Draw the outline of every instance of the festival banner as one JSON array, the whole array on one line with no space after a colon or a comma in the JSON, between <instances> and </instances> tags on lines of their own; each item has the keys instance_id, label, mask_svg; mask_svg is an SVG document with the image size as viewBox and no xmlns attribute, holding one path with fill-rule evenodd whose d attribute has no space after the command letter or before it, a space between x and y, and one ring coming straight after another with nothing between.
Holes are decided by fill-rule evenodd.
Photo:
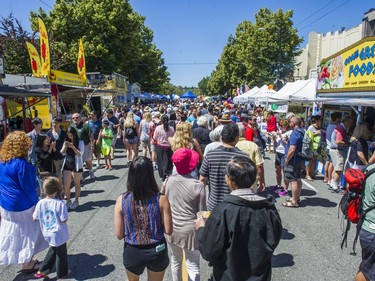
<instances>
[{"instance_id":1,"label":"festival banner","mask_svg":"<svg viewBox=\"0 0 375 281\"><path fill-rule=\"evenodd\" d=\"M40 42L41 62L42 69L41 71L41 75L49 76L50 72L50 52L48 35L47 30L43 21L39 16L38 18L39 28L40 38Z\"/></svg>"},{"instance_id":2,"label":"festival banner","mask_svg":"<svg viewBox=\"0 0 375 281\"><path fill-rule=\"evenodd\" d=\"M55 83L61 85L81 86L86 86L86 85L78 74L65 72L52 69L48 78L48 82Z\"/></svg>"},{"instance_id":3,"label":"festival banner","mask_svg":"<svg viewBox=\"0 0 375 281\"><path fill-rule=\"evenodd\" d=\"M358 42L322 61L318 69L318 79L317 92L320 93L364 91L371 91L375 90L375 37L367 37Z\"/></svg>"},{"instance_id":4,"label":"festival banner","mask_svg":"<svg viewBox=\"0 0 375 281\"><path fill-rule=\"evenodd\" d=\"M80 39L79 43L79 47L77 61L77 69L78 73L81 78L82 82L86 85L87 85L86 68L86 64L85 60L84 49L82 39Z\"/></svg>"},{"instance_id":5,"label":"festival banner","mask_svg":"<svg viewBox=\"0 0 375 281\"><path fill-rule=\"evenodd\" d=\"M29 54L30 62L33 76L36 77L42 77L41 70L41 63L38 51L36 49L31 43L27 42L26 43L27 49Z\"/></svg>"}]
</instances>

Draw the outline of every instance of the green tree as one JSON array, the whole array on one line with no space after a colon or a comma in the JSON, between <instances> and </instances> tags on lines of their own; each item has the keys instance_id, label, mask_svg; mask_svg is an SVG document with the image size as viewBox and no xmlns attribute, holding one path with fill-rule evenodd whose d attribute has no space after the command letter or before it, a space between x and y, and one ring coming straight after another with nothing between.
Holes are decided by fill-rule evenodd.
<instances>
[{"instance_id":1,"label":"green tree","mask_svg":"<svg viewBox=\"0 0 375 281\"><path fill-rule=\"evenodd\" d=\"M98 71L105 73L118 72L128 77L131 82L139 82L142 86L142 90L152 92L160 90L164 82L169 82L167 69L162 58L162 52L158 50L153 42L153 32L144 25L145 18L134 11L128 0L58 0L48 15L43 10L39 9L38 14L40 14L45 22L49 33L51 45L51 64L53 68L59 69L71 72L76 72L76 63L79 39L83 39L85 51L87 72ZM37 30L36 12L31 12L32 29Z\"/></svg>"},{"instance_id":2,"label":"green tree","mask_svg":"<svg viewBox=\"0 0 375 281\"><path fill-rule=\"evenodd\" d=\"M209 95L210 91L209 93L208 87L208 83L210 79L210 78L211 77L207 76L205 77L199 82L198 83L198 87L200 91L200 93L204 96L205 96Z\"/></svg>"},{"instance_id":3,"label":"green tree","mask_svg":"<svg viewBox=\"0 0 375 281\"><path fill-rule=\"evenodd\" d=\"M0 22L0 53L4 55L6 68L5 71L10 74L25 73L30 73L31 71L30 62L26 46L26 42L31 42L35 47L40 42L36 42L34 35L27 32L22 26L19 21L11 14L7 17L1 17Z\"/></svg>"},{"instance_id":4,"label":"green tree","mask_svg":"<svg viewBox=\"0 0 375 281\"><path fill-rule=\"evenodd\" d=\"M214 93L220 93L227 92L241 85L247 83L250 87L273 83L277 79L283 79L293 71L295 66L295 57L300 54L299 45L302 43L303 39L299 37L291 19L293 15L293 11L284 12L281 8L274 13L266 7L259 10L255 17L255 23L246 20L240 23L236 29L235 35L230 35L227 43L224 48L215 71L211 75L208 84L209 90Z\"/></svg>"}]
</instances>

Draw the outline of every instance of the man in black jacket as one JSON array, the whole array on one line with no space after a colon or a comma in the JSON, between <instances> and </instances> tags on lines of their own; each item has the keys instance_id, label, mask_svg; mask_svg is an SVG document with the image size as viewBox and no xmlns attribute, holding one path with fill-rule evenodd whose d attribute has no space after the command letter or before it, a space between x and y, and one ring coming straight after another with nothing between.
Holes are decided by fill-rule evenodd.
<instances>
[{"instance_id":1,"label":"man in black jacket","mask_svg":"<svg viewBox=\"0 0 375 281\"><path fill-rule=\"evenodd\" d=\"M225 179L231 191L224 199L222 203L218 204L213 210L211 215L205 223L203 217L199 217L195 222L198 233L199 249L203 258L213 264L213 277L215 281L224 280L233 281L246 280L267 281L271 280L271 260L273 253L281 238L282 226L280 217L275 207L275 199L270 195L266 198L259 196L250 189L256 178L257 170L255 165L249 158L241 156L234 156L227 166Z\"/></svg>"}]
</instances>

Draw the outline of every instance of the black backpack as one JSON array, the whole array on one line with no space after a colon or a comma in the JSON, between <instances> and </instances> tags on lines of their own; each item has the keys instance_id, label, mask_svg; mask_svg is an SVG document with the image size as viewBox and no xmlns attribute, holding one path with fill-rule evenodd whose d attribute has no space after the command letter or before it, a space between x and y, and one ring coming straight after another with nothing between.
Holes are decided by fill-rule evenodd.
<instances>
[{"instance_id":1,"label":"black backpack","mask_svg":"<svg viewBox=\"0 0 375 281\"><path fill-rule=\"evenodd\" d=\"M126 127L125 132L125 138L128 139L133 139L135 136L135 128L133 127Z\"/></svg>"}]
</instances>

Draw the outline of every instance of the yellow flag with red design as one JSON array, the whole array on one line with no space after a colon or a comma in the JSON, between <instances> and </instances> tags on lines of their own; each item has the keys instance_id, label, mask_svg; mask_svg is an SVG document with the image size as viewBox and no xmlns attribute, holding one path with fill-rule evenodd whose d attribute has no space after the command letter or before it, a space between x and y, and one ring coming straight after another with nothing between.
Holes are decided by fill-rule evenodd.
<instances>
[{"instance_id":1,"label":"yellow flag with red design","mask_svg":"<svg viewBox=\"0 0 375 281\"><path fill-rule=\"evenodd\" d=\"M47 30L43 21L39 16L38 18L39 28L40 38L40 42L41 62L41 69L42 67L41 74L44 75L49 76L50 72L50 55L49 40Z\"/></svg>"},{"instance_id":2,"label":"yellow flag with red design","mask_svg":"<svg viewBox=\"0 0 375 281\"><path fill-rule=\"evenodd\" d=\"M41 70L41 63L38 51L36 49L31 43L27 42L26 41L26 45L28 50L30 61L32 72L32 73L34 77L42 77Z\"/></svg>"},{"instance_id":3,"label":"yellow flag with red design","mask_svg":"<svg viewBox=\"0 0 375 281\"><path fill-rule=\"evenodd\" d=\"M86 64L85 60L84 49L82 39L80 39L79 44L78 56L77 61L77 70L79 75L84 83L85 84L87 84L86 69Z\"/></svg>"}]
</instances>

